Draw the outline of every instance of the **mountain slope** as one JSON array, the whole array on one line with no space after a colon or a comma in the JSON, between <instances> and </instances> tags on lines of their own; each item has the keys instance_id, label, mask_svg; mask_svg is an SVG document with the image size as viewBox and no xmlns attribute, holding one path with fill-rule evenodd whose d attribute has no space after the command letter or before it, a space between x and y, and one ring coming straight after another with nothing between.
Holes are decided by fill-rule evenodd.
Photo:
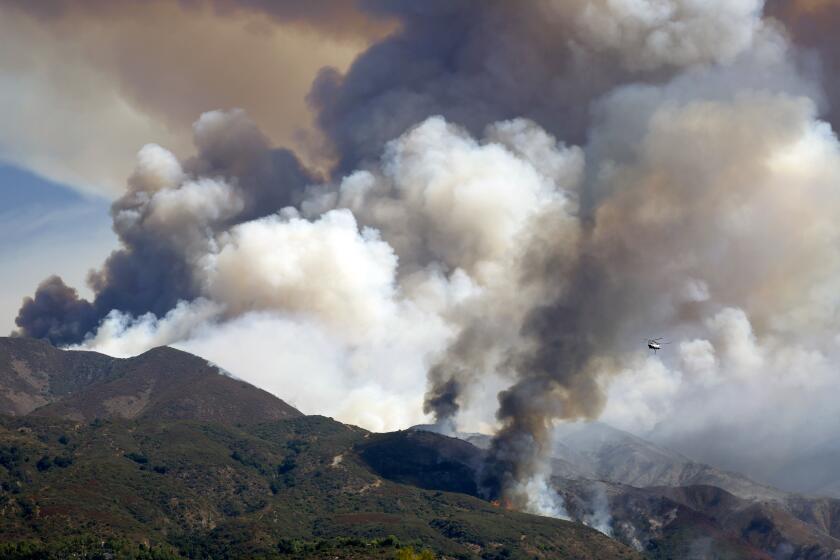
<instances>
[{"instance_id":1,"label":"mountain slope","mask_svg":"<svg viewBox=\"0 0 840 560\"><path fill-rule=\"evenodd\" d=\"M58 350L44 342L21 338L0 338L0 413L19 415L33 414L89 421L95 418L179 418L231 423L258 422L301 416L300 412L269 393L221 373L219 369L199 357L167 347L156 348L134 358L118 359L96 353Z\"/></svg>"},{"instance_id":2,"label":"mountain slope","mask_svg":"<svg viewBox=\"0 0 840 560\"><path fill-rule=\"evenodd\" d=\"M285 558L393 558L396 540L452 558L634 558L633 547L649 558L774 558L823 560L840 554L840 500L810 500L764 487L736 474L719 471L602 424L573 425L558 434L553 485L563 497L574 523L508 511L481 500L477 482L489 438L476 434L461 435L466 441L421 430L374 434L321 417L306 417L277 398L224 374L200 358L168 348L158 348L132 359L120 360L93 353L66 352L26 339L0 339L0 394L7 395L5 416L0 415L0 541L7 543L30 539L72 539L81 531L96 537L83 542L95 543L110 536L169 547L175 557L208 558L246 557ZM734 488L733 493L702 482L708 481ZM582 523L614 536L614 541Z\"/></svg>"},{"instance_id":3,"label":"mountain slope","mask_svg":"<svg viewBox=\"0 0 840 560\"><path fill-rule=\"evenodd\" d=\"M322 417L313 416L239 426L180 420L104 420L82 425L52 417L0 417L0 538L5 542L48 536L52 538L75 534L80 528L103 537L114 535L172 546L182 555L198 558L297 557L298 543L346 538L366 543L392 535L399 541L427 548L451 558L582 558L636 558L632 550L583 525L504 510L465 494L437 491L389 481L370 468L360 453L372 434Z\"/></svg>"},{"instance_id":4,"label":"mountain slope","mask_svg":"<svg viewBox=\"0 0 840 560\"><path fill-rule=\"evenodd\" d=\"M777 472L770 476L770 480L790 490L809 494L840 498L840 438L835 437L816 446L810 450L785 463L778 466Z\"/></svg>"},{"instance_id":5,"label":"mountain slope","mask_svg":"<svg viewBox=\"0 0 840 560\"><path fill-rule=\"evenodd\" d=\"M580 469L588 472L588 477L639 487L711 485L721 488L739 497L751 500L768 500L785 501L787 493L751 480L741 474L722 470L690 459L680 454L656 445L641 438L599 422L580 422L560 425L555 432L554 456L573 463Z\"/></svg>"},{"instance_id":6,"label":"mountain slope","mask_svg":"<svg viewBox=\"0 0 840 560\"><path fill-rule=\"evenodd\" d=\"M840 553L840 541L818 527L803 521L780 503L745 500L714 486L698 485L681 487L654 487L641 489L623 486L614 486L606 490L610 496L611 514L621 522L616 524L616 535L625 540L629 537L648 542L648 554L654 558L692 558L691 548L702 545L707 557L760 558L831 558ZM572 500L583 492L573 490L576 483L561 484Z\"/></svg>"},{"instance_id":7,"label":"mountain slope","mask_svg":"<svg viewBox=\"0 0 840 560\"><path fill-rule=\"evenodd\" d=\"M583 479L600 480L637 487L710 485L721 488L739 497L750 500L767 500L783 502L789 498L789 493L758 483L741 474L722 470L690 459L676 452L663 448L634 435L599 422L578 422L558 425L555 429L552 451L552 466L554 475L568 479ZM489 448L491 437L483 434L454 434L459 438L483 449ZM435 431L435 426L423 425L412 429Z\"/></svg>"},{"instance_id":8,"label":"mountain slope","mask_svg":"<svg viewBox=\"0 0 840 560\"><path fill-rule=\"evenodd\" d=\"M399 541L454 559L490 558L637 558L635 551L583 525L503 510L466 493L455 493L454 478L447 491L423 489L424 476L435 472L428 461L439 454L440 440L431 441L424 454L395 440L321 417L304 416L276 397L223 374L202 359L168 348L155 349L135 358L120 360L93 353L60 351L38 341L15 338L0 341L0 418L0 553L32 559L27 550L60 550L49 557L64 558L86 547L118 539L163 546L176 558L394 558ZM407 475L404 481L391 481L379 474L369 461L372 450L377 448ZM446 440L453 449L451 465L459 464L479 450L460 440ZM475 465L471 464L460 472L470 476ZM33 539L41 544L14 544Z\"/></svg>"},{"instance_id":9,"label":"mountain slope","mask_svg":"<svg viewBox=\"0 0 840 560\"><path fill-rule=\"evenodd\" d=\"M92 385L112 378L115 360L107 356L91 352L67 352L59 350L45 342L32 339L0 337L0 413L18 415L25 415L42 406Z\"/></svg>"},{"instance_id":10,"label":"mountain slope","mask_svg":"<svg viewBox=\"0 0 840 560\"><path fill-rule=\"evenodd\" d=\"M826 559L840 556L840 516L840 500L815 500L788 494L771 488L766 493L761 486L739 475L716 470L696 463L620 431L602 425L595 427L591 438L582 437L577 428L572 437L562 431L558 436L561 458L551 483L563 496L568 513L572 518L599 528L625 543L645 552L650 558ZM423 439L415 437L416 430L378 436L389 440L402 439L399 445L392 444L369 458L377 472L406 480L408 474L390 469L394 459L386 452L391 449L406 449L413 444L421 448L427 464L449 465L450 476L434 476L412 481L433 488L459 480L469 480L468 470L482 461L478 447L472 455L455 447L447 436L427 432ZM709 478L750 490L755 487L762 492L746 492L746 498L712 485L685 481ZM630 477L635 481L660 480L666 484L638 487L608 479ZM465 433L464 439L478 442L486 448L488 437ZM561 474L570 470L577 474L571 477ZM439 448L437 458L431 452Z\"/></svg>"}]
</instances>

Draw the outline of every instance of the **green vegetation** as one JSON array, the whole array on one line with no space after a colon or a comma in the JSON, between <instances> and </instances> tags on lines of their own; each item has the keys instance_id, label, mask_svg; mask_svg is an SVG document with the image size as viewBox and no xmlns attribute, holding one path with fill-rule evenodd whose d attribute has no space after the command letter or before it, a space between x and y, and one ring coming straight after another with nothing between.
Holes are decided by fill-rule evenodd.
<instances>
[{"instance_id":1,"label":"green vegetation","mask_svg":"<svg viewBox=\"0 0 840 560\"><path fill-rule=\"evenodd\" d=\"M426 549L422 550L419 552L415 552L413 548L409 547L397 551L395 558L398 560L435 560L435 555L430 550Z\"/></svg>"},{"instance_id":2,"label":"green vegetation","mask_svg":"<svg viewBox=\"0 0 840 560\"><path fill-rule=\"evenodd\" d=\"M240 549L221 546L197 547L179 550L169 545L148 546L123 539L113 538L103 539L90 534L53 539L48 542L29 540L12 543L0 543L0 558L7 560L64 560L69 558L89 560L183 560L187 558L242 558ZM333 559L359 559L436 560L437 556L426 548L418 552L411 546L402 547L388 539L365 541L361 539L351 538L317 539L312 541L279 539L275 551L265 551L251 558L263 560L312 559L328 558Z\"/></svg>"},{"instance_id":3,"label":"green vegetation","mask_svg":"<svg viewBox=\"0 0 840 560\"><path fill-rule=\"evenodd\" d=\"M148 547L141 543L136 543L123 539L110 539L104 540L92 535L88 534L79 536L55 538L46 543L41 541L23 541L15 543L0 543L0 558L7 560L62 560L71 558L82 560L178 560L184 558L169 546L158 546Z\"/></svg>"},{"instance_id":4,"label":"green vegetation","mask_svg":"<svg viewBox=\"0 0 840 560\"><path fill-rule=\"evenodd\" d=\"M258 424L233 426L185 420L103 420L90 425L39 417L0 417L0 538L4 543L0 558L132 558L375 559L467 559L630 558L636 555L619 544L581 525L502 510L469 495L429 490L389 481L372 470L359 451L373 437L363 430L320 417L303 417Z\"/></svg>"}]
</instances>

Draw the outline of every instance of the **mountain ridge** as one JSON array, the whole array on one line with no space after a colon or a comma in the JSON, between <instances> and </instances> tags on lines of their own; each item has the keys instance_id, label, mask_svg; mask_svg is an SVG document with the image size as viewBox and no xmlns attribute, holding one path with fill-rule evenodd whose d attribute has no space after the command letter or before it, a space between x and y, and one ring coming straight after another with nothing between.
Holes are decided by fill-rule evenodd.
<instances>
[{"instance_id":1,"label":"mountain ridge","mask_svg":"<svg viewBox=\"0 0 840 560\"><path fill-rule=\"evenodd\" d=\"M29 414L67 418L79 421L116 417L130 418L143 417L197 419L230 423L267 421L298 416L302 413L270 393L227 375L219 368L201 358L170 347L158 347L131 358L116 358L93 352L59 350L42 341L13 337L0 339L0 413L15 415Z\"/></svg>"},{"instance_id":2,"label":"mountain ridge","mask_svg":"<svg viewBox=\"0 0 840 560\"><path fill-rule=\"evenodd\" d=\"M580 478L605 481L637 487L710 485L720 487L739 497L752 500L766 500L783 502L792 494L755 481L739 473L728 471L697 461L632 434L597 421L589 422L575 422L558 425L554 430L551 460L554 474L569 479ZM446 434L433 425L418 425L409 429L441 433L469 442L481 449L488 449L492 437L485 434L473 433L458 433Z\"/></svg>"},{"instance_id":3,"label":"mountain ridge","mask_svg":"<svg viewBox=\"0 0 840 560\"><path fill-rule=\"evenodd\" d=\"M58 350L35 340L0 339L0 394L28 395L29 399L0 401L0 460L0 542L20 544L22 550L65 546L65 540L85 531L76 543L108 541L117 538L169 549L173 558L292 558L393 559L402 548L427 548L442 557L464 559L559 559L640 558L632 549L580 524L501 509L468 493L432 490L379 476L363 458L365 446L381 436L319 416L305 416L274 396L224 374L202 359L174 349L157 348L133 358L117 359L97 354ZM48 558L65 558L70 553L66 551ZM409 457L421 457L407 449Z\"/></svg>"},{"instance_id":4,"label":"mountain ridge","mask_svg":"<svg viewBox=\"0 0 840 560\"><path fill-rule=\"evenodd\" d=\"M99 535L119 535L174 547L179 555L196 558L259 555L268 558L292 558L316 540L363 543L348 558L387 558L390 551L369 548L391 534L450 558L637 558L632 548L650 558L725 558L826 560L840 554L840 500L806 498L765 487L735 473L725 473L606 425L569 425L557 437L551 484L563 498L573 523L505 510L482 499L477 483L490 437L479 434L461 434L462 440L431 432L429 426L378 434L318 416L305 416L274 396L230 376L201 358L168 347L157 348L133 358L118 359L94 353L57 350L38 341L0 338L0 395L25 394L30 400L0 400L0 535L5 539L37 538L43 534L73 535L79 520Z\"/></svg>"},{"instance_id":5,"label":"mountain ridge","mask_svg":"<svg viewBox=\"0 0 840 560\"><path fill-rule=\"evenodd\" d=\"M695 461L630 434L598 422L561 426L555 434L552 484L563 497L570 517L608 531L615 537L657 558L675 558L692 557L691 544L702 540L710 557L755 558L793 558L826 559L840 557L840 500L788 493L753 481L742 475L721 470ZM427 432L443 439L460 439L483 451L489 448L490 436L479 434L442 434L434 424L411 427L408 432ZM372 465L383 475L390 474L388 457ZM442 450L439 461L451 461L456 455L445 451L453 446L447 443L439 446ZM481 464L481 457L472 454L463 466ZM430 477L419 484L434 488L437 477ZM469 485L462 484L459 491L468 491ZM461 480L468 480L470 475L460 474ZM423 447L433 447L426 440Z\"/></svg>"}]
</instances>

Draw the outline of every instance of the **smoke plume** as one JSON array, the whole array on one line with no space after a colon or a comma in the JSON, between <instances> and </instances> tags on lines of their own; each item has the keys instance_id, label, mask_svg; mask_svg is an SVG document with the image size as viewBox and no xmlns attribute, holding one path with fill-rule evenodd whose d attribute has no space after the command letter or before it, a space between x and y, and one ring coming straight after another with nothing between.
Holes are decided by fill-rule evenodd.
<instances>
[{"instance_id":1,"label":"smoke plume","mask_svg":"<svg viewBox=\"0 0 840 560\"><path fill-rule=\"evenodd\" d=\"M379 16L397 18L401 30L380 42L358 57L345 75L325 68L315 82L309 98L318 111L317 122L334 144L339 160L339 170L349 171L361 161L378 157L383 145L429 115L441 115L477 135L492 122L520 117L528 118L567 141L578 142L585 138L589 117L588 102L621 83L638 79L660 81L687 65L728 61L749 45L761 26L761 0L698 2L675 0L632 3L578 0L560 2L545 0L523 3L457 1L453 2L425 2L422 7L409 2L371 2L369 8Z\"/></svg>"},{"instance_id":2,"label":"smoke plume","mask_svg":"<svg viewBox=\"0 0 840 560\"><path fill-rule=\"evenodd\" d=\"M603 2L370 2L359 5L372 17L398 21L397 30L359 56L346 73L324 68L308 95L336 166L328 178L307 170L290 151L276 148L241 110L202 114L194 127L196 156L180 159L160 146L145 146L112 215L122 247L89 277L96 298L87 303L57 278L48 279L23 305L17 320L21 334L123 354L170 342L197 351L230 370L262 367L233 346L252 349L274 368L262 383L314 407L327 400L311 389L278 384L304 371L331 376L340 405L326 405L343 419L378 428L423 419L422 410L446 428L456 429L476 412L495 435L479 481L485 494L542 514L565 516L561 497L550 489L547 459L556 422L607 416L668 439L690 434L718 449L696 400L676 422L662 404L683 393L739 401L719 387L752 387L761 373L821 366L835 353L840 301L834 287L840 275L840 145L829 123L821 120L835 100L796 41L797 32L764 15L760 0ZM668 333L675 356L644 357L643 339ZM840 379L820 369L823 386L840 387ZM489 413L487 388L500 389Z\"/></svg>"},{"instance_id":3,"label":"smoke plume","mask_svg":"<svg viewBox=\"0 0 840 560\"><path fill-rule=\"evenodd\" d=\"M16 321L23 335L48 339L57 344L80 342L112 309L138 316L149 312L162 317L180 301L195 299L200 293L193 260L211 244L213 235L235 223L275 211L288 204L311 178L288 150L270 148L265 138L242 111L206 113L193 127L198 155L182 163L170 152L156 145L147 145L139 152L136 170L129 179L127 192L112 205L113 228L123 247L110 255L102 268L91 272L88 281L96 296L92 302L79 300L76 292L63 286L61 279L53 278L40 285L34 297L25 300Z\"/></svg>"}]
</instances>

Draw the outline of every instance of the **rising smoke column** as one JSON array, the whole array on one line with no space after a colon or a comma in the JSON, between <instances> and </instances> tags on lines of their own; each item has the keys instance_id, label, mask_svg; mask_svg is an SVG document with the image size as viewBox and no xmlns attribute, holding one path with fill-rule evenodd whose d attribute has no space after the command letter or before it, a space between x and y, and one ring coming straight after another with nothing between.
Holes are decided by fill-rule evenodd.
<instances>
[{"instance_id":1,"label":"rising smoke column","mask_svg":"<svg viewBox=\"0 0 840 560\"><path fill-rule=\"evenodd\" d=\"M580 112L586 96L598 96L630 78L663 81L687 67L729 62L750 45L761 30L758 2L742 2L700 6L677 2L641 6L626 12L617 4L575 3L541 4L509 26L497 29L500 13L492 8L464 19L460 38L438 44L449 53L469 51L463 66L451 75L444 68L423 77L422 82L398 83L400 73L382 73L389 85L371 90L381 99L401 98L400 107L446 99L449 103L437 110L473 130L486 124L488 116L505 117L511 112L531 116L564 138L583 139L586 119ZM447 425L459 408L460 393L489 370L501 368L522 380L501 394L497 417L503 426L494 441L483 482L489 495L508 494L540 471L553 419L598 416L605 402L595 374L607 370L603 357L615 353L615 338L635 294L626 286L620 286L591 240L598 185L589 184L574 197L580 206L571 213L582 219L575 234L556 235L543 248L532 238L530 255L519 260L517 267L522 277L512 280L527 311L493 317L493 310L464 327L455 343L431 370L432 387L424 407ZM357 153L354 136L365 130L360 122L386 122L399 128L399 118L382 118L392 105L377 99L354 100L345 111L340 95L333 97L333 105L323 108L321 124L351 156ZM507 39L514 45L541 44L529 58L525 75L511 87L497 78L516 76L519 52L494 47ZM375 53L379 64L391 49L398 52L416 39L409 30ZM464 97L464 107L456 100L432 93L435 89L467 91L474 87L491 93ZM569 88L570 76L584 60L596 68ZM496 74L471 71L469 64L479 60L507 70ZM493 364L493 340L505 340L505 357ZM364 56L343 80L351 81L365 71ZM423 28L429 13L410 14L418 30ZM564 87L562 94L541 99L533 95ZM370 132L360 144L366 148L378 144ZM566 33L543 34L544 25L565 29ZM557 220L558 214L547 213L543 226ZM352 123L352 134L346 134L340 124ZM483 104L476 105L471 98L480 98Z\"/></svg>"},{"instance_id":2,"label":"rising smoke column","mask_svg":"<svg viewBox=\"0 0 840 560\"><path fill-rule=\"evenodd\" d=\"M431 112L440 114L479 135L487 125L500 119L527 116L565 140L584 140L589 119L588 101L629 80L663 81L688 65L729 61L750 44L760 27L760 1L705 3L682 2L642 3L631 7L607 2L539 2L515 5L499 3L428 3L420 7L407 3L380 3L372 8L402 21L402 30L361 56L344 77L326 70L312 88L311 101L319 111L319 123L341 155L340 169L350 169L361 161L377 157L381 146ZM483 350L494 339L511 337L477 325L465 328L450 352L432 370L433 386L426 408L444 420L458 409L456 390L470 384L454 381L447 368L459 369L459 376L479 375L490 368ZM408 69L403 63L407 58L417 62Z\"/></svg>"},{"instance_id":3,"label":"rising smoke column","mask_svg":"<svg viewBox=\"0 0 840 560\"><path fill-rule=\"evenodd\" d=\"M520 339L507 342L510 360L505 363L520 380L501 394L497 417L502 425L494 440L483 481L488 494L513 496L520 506L533 507L527 481L544 474L545 447L552 423L559 419L597 417L605 403L601 379L618 369L615 361L639 340L626 340L652 326L689 330L696 320L726 304L748 308L752 322L779 336L795 337L802 333L783 317L811 317L820 324L837 309L835 298L825 299L822 282L836 273L835 229L827 223L837 196L828 186L837 163L817 165L827 176L793 177L786 187L828 206L806 210L790 200L780 181L787 168L765 163L784 161L786 151L808 160L823 151L836 158L836 142L827 126L815 120L818 89L799 77L788 56L789 45L771 29L758 31L750 48L727 64L690 67L662 86L629 86L616 89L600 105L600 119L594 122L587 151L588 178L580 194L580 240L575 257L551 258L551 253L567 246L554 240L541 262L563 263L565 270L539 267L538 285L567 284L528 312L521 324ZM473 359L473 368L458 367L476 334L470 331L432 371L434 385L426 404L446 423L457 409L458 393L485 365ZM792 223L821 224L810 237L789 228ZM781 253L768 253L767 245L784 249ZM447 364L455 364L447 376L440 373ZM766 216L765 224L749 218L756 215ZM526 260L521 269L526 273L531 269Z\"/></svg>"},{"instance_id":4,"label":"rising smoke column","mask_svg":"<svg viewBox=\"0 0 840 560\"><path fill-rule=\"evenodd\" d=\"M480 481L488 496L504 496L520 507L561 516L563 510L549 499L545 460L552 423L566 419L598 417L605 405L605 383L626 366L651 328L701 337L713 317L742 316L758 336L793 336L803 328L831 332L837 304L827 287L837 276L836 194L837 142L828 126L817 121L819 89L800 75L788 42L760 17L760 1L699 2L673 1L624 4L612 2L454 3L370 3L368 9L400 19L402 29L361 56L345 76L326 70L312 88L311 100L339 160L335 180L318 185L287 152L272 150L241 113L205 115L196 126L197 159L180 162L160 148L144 148L127 195L114 205L115 226L125 246L91 279L98 297L91 303L79 301L70 289L51 279L20 311L21 332L60 342L77 341L104 319L93 344L115 332L122 338L149 324L169 342L190 338L195 328L160 326L198 316L223 322L258 311L302 318L350 345L409 324L435 326L426 347L430 375L426 409L451 427L475 388L492 374L507 380L496 415L499 427ZM248 266L256 271L243 281L237 273ZM817 172L802 171L801 161L812 162Z\"/></svg>"}]
</instances>

